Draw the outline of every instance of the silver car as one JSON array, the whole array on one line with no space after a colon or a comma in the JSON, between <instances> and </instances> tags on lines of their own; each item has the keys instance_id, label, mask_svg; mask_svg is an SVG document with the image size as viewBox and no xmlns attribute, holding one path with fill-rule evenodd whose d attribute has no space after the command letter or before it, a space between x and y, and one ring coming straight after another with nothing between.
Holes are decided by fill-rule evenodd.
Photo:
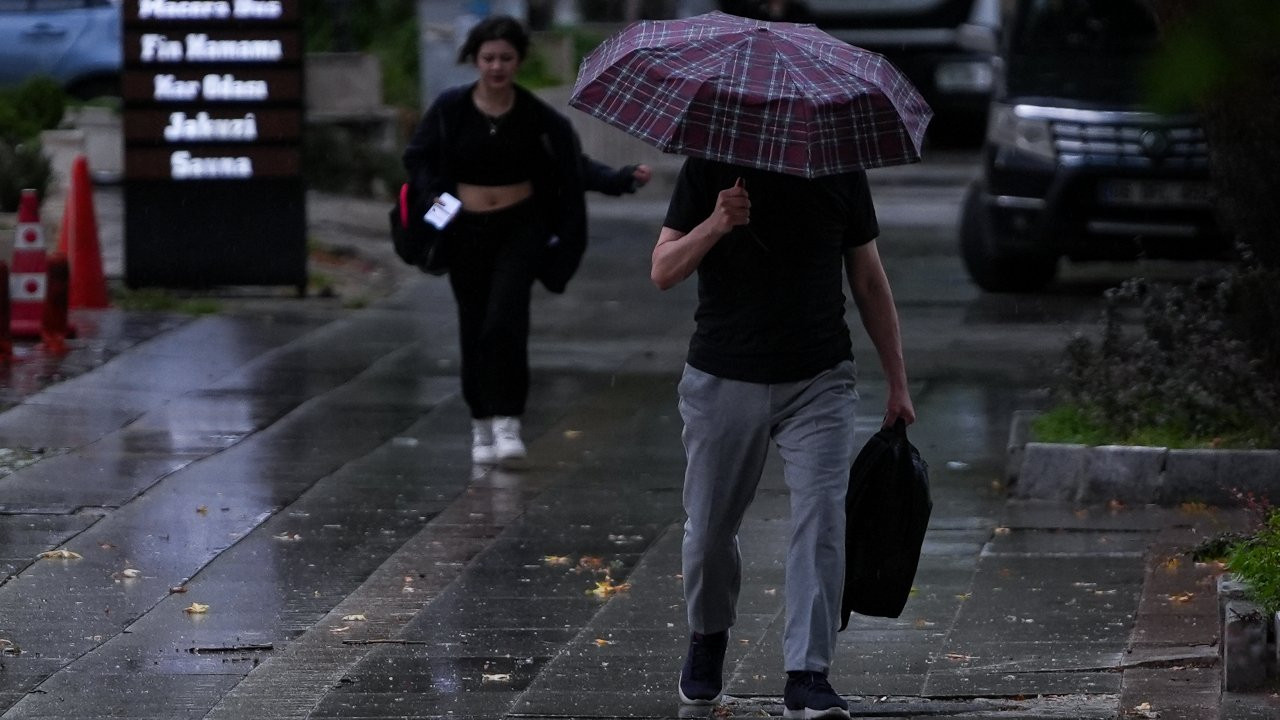
<instances>
[{"instance_id":1,"label":"silver car","mask_svg":"<svg viewBox=\"0 0 1280 720\"><path fill-rule=\"evenodd\" d=\"M53 78L71 94L83 98L119 94L120 74L122 66L121 11L119 4L111 0L0 0L0 88L18 86L33 75L45 75Z\"/></svg>"}]
</instances>

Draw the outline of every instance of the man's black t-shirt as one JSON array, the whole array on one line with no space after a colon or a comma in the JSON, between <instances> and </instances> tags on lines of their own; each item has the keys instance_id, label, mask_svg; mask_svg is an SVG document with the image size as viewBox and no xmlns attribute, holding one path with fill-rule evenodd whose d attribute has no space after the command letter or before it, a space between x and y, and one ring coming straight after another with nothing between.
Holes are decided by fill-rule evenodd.
<instances>
[{"instance_id":1,"label":"man's black t-shirt","mask_svg":"<svg viewBox=\"0 0 1280 720\"><path fill-rule=\"evenodd\" d=\"M880 233L864 172L823 177L812 180L690 157L682 169L663 225L686 234L712 214L719 192L743 178L751 203L751 224L733 229L708 252L698 267L699 302L687 362L695 368L722 378L759 383L792 382L812 377L853 356L844 313L844 254L847 249L870 242Z\"/></svg>"}]
</instances>

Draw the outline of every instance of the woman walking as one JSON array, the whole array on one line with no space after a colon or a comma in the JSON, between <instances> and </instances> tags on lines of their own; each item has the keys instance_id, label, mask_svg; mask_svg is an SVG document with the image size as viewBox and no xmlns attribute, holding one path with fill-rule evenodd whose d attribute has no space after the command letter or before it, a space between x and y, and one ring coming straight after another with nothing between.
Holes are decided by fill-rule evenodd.
<instances>
[{"instance_id":1,"label":"woman walking","mask_svg":"<svg viewBox=\"0 0 1280 720\"><path fill-rule=\"evenodd\" d=\"M529 386L528 345L531 286L536 279L553 292L562 292L579 263L586 244L585 169L600 177L600 171L583 159L577 136L566 118L516 83L514 78L529 49L529 37L520 22L508 16L492 16L473 27L459 53L459 63L473 63L479 72L477 82L443 91L428 109L402 157L414 191L429 204L446 192L461 200L461 209L442 233L435 263L447 267L459 314L462 390L472 418L472 461L477 464L519 465L527 455L520 430ZM638 184L648 179L648 167L633 168Z\"/></svg>"}]
</instances>

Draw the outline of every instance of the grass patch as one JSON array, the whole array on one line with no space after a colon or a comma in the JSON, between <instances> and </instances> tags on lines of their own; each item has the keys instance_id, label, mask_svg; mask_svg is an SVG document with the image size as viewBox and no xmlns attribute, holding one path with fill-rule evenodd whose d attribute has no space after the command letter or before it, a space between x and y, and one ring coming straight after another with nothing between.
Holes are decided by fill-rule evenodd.
<instances>
[{"instance_id":1,"label":"grass patch","mask_svg":"<svg viewBox=\"0 0 1280 720\"><path fill-rule=\"evenodd\" d=\"M1058 405L1032 420L1032 438L1038 442L1090 445L1127 445L1184 449L1253 449L1265 446L1268 439L1264 431L1236 431L1213 436L1197 435L1177 425L1154 425L1120 428L1099 422L1100 411L1096 408L1088 409L1072 404Z\"/></svg>"},{"instance_id":2,"label":"grass patch","mask_svg":"<svg viewBox=\"0 0 1280 720\"><path fill-rule=\"evenodd\" d=\"M152 288L130 290L119 294L113 298L114 303L121 309L133 311L172 312L198 316L218 313L221 309L221 304L211 298L178 296L167 290Z\"/></svg>"},{"instance_id":3,"label":"grass patch","mask_svg":"<svg viewBox=\"0 0 1280 720\"><path fill-rule=\"evenodd\" d=\"M1266 518L1259 531L1250 538L1234 546L1228 555L1227 568L1247 584L1250 598L1259 604L1268 615L1280 612L1280 510L1272 510Z\"/></svg>"}]
</instances>

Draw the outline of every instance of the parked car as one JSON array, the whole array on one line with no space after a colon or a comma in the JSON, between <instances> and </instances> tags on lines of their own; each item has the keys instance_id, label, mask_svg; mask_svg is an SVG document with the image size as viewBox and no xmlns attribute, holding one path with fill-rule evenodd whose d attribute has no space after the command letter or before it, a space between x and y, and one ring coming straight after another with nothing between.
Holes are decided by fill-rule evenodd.
<instances>
[{"instance_id":1,"label":"parked car","mask_svg":"<svg viewBox=\"0 0 1280 720\"><path fill-rule=\"evenodd\" d=\"M112 0L0 0L0 87L15 87L33 75L46 75L52 77L73 96L88 98L103 95L118 95L123 58L120 5Z\"/></svg>"},{"instance_id":2,"label":"parked car","mask_svg":"<svg viewBox=\"0 0 1280 720\"><path fill-rule=\"evenodd\" d=\"M981 140L994 87L994 61L999 46L1000 0L720 0L721 10L746 17L812 23L840 40L884 55L910 79L936 114L930 128L931 139L976 146Z\"/></svg>"},{"instance_id":3,"label":"parked car","mask_svg":"<svg viewBox=\"0 0 1280 720\"><path fill-rule=\"evenodd\" d=\"M1015 0L1004 23L1002 86L992 103L980 178L970 187L963 206L959 242L963 261L974 282L987 291L1035 291L1054 280L1061 257L1078 261L1153 258L1212 259L1229 257L1233 243L1216 221L1209 193L1209 149L1202 126L1196 115L1159 113L1143 105L1143 73L1158 44L1156 20L1144 0Z\"/></svg>"}]
</instances>

